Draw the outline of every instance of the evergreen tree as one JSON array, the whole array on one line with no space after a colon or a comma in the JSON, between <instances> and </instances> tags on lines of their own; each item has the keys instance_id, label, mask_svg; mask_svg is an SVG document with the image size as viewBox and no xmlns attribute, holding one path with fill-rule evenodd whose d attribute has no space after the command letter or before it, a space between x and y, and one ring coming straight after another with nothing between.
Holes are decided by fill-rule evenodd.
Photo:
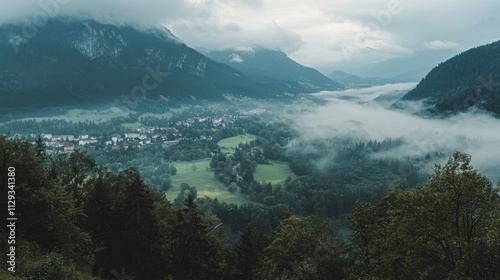
<instances>
[{"instance_id":1,"label":"evergreen tree","mask_svg":"<svg viewBox=\"0 0 500 280\"><path fill-rule=\"evenodd\" d=\"M236 254L235 275L235 279L247 280L254 279L254 271L258 266L260 262L260 256L261 250L260 245L257 239L257 235L254 229L248 225L247 225L244 230L240 237L239 241L235 247Z\"/></svg>"},{"instance_id":2,"label":"evergreen tree","mask_svg":"<svg viewBox=\"0 0 500 280\"><path fill-rule=\"evenodd\" d=\"M147 186L143 183L137 170L132 168L123 173L130 179L130 183L126 187L124 194L124 199L118 204L118 220L123 222L123 229L120 247L116 253L116 258L121 261L122 266L114 268L117 269L124 267L135 275L137 280L146 279L161 279L161 265L158 223L154 211L154 200Z\"/></svg>"},{"instance_id":3,"label":"evergreen tree","mask_svg":"<svg viewBox=\"0 0 500 280\"><path fill-rule=\"evenodd\" d=\"M41 135L39 135L35 143L35 148L38 155L41 159L45 162L49 160L49 157L46 152L46 146L42 139Z\"/></svg>"},{"instance_id":4,"label":"evergreen tree","mask_svg":"<svg viewBox=\"0 0 500 280\"><path fill-rule=\"evenodd\" d=\"M187 199L184 208L177 211L177 225L174 231L173 242L173 246L172 250L175 254L172 261L174 269L173 280L196 279L216 279L218 265L216 256L218 252L217 248L217 244L211 244L208 235L211 228L203 221L202 216L191 194Z\"/></svg>"},{"instance_id":5,"label":"evergreen tree","mask_svg":"<svg viewBox=\"0 0 500 280\"><path fill-rule=\"evenodd\" d=\"M106 183L109 183L111 177L115 177L107 171L101 170L95 179L94 187L91 190L85 205L86 222L85 227L90 233L93 243L97 248L95 256L95 262L93 270L93 274L108 278L114 263L112 250L117 248L116 242L119 238L120 226L117 226L116 221L113 216L114 206L115 202L111 198L109 187Z\"/></svg>"}]
</instances>

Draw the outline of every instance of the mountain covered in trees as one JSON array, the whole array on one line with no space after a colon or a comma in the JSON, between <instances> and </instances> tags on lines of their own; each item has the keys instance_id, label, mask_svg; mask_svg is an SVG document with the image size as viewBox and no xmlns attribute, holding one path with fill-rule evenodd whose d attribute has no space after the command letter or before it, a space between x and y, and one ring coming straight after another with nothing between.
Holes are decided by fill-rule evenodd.
<instances>
[{"instance_id":1,"label":"mountain covered in trees","mask_svg":"<svg viewBox=\"0 0 500 280\"><path fill-rule=\"evenodd\" d=\"M262 48L255 48L247 50L232 50L214 51L207 53L207 56L219 62L224 63L240 71L250 77L261 80L277 80L289 86L292 90L302 88L306 92L326 90L335 90L343 88L339 83L333 81L316 70L312 68L304 66L292 60L282 50L274 50Z\"/></svg>"},{"instance_id":2,"label":"mountain covered in trees","mask_svg":"<svg viewBox=\"0 0 500 280\"><path fill-rule=\"evenodd\" d=\"M297 93L310 92L328 87L324 83L329 82L332 89L339 86L327 78L316 80L310 78L306 84L268 75L263 76L247 75L227 65L213 61L183 43L164 27L140 30L130 26L115 26L94 21L63 18L54 18L42 27L32 26L30 30L25 23L11 23L0 26L0 97L2 101L0 105L0 112L13 112L18 110L71 105L99 104L125 98L137 100L144 97L154 99L164 97L190 100L192 97L210 100L221 100L223 94L243 95L257 97L273 97L287 93Z\"/></svg>"},{"instance_id":3,"label":"mountain covered in trees","mask_svg":"<svg viewBox=\"0 0 500 280\"><path fill-rule=\"evenodd\" d=\"M440 64L429 72L425 78L411 91L402 98L405 100L425 100L426 103L432 105L433 111L442 114L449 114L467 110L471 108L478 108L495 114L500 117L500 40L493 43L468 50Z\"/></svg>"}]
</instances>

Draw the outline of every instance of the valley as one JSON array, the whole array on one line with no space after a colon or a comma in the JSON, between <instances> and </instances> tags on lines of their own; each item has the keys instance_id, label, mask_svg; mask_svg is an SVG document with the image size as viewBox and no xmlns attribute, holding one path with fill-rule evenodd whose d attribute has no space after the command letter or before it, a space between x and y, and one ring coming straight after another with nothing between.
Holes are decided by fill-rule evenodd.
<instances>
[{"instance_id":1,"label":"valley","mask_svg":"<svg viewBox=\"0 0 500 280\"><path fill-rule=\"evenodd\" d=\"M447 13L451 3L348 2L250 1L93 1L67 2L57 0L5 5L0 11L0 192L7 196L0 203L7 231L0 231L0 248L5 269L0 269L0 279L116 279L157 280L212 279L216 280L291 279L500 279L500 53L498 3L452 3L454 10L467 13Z\"/></svg>"}]
</instances>

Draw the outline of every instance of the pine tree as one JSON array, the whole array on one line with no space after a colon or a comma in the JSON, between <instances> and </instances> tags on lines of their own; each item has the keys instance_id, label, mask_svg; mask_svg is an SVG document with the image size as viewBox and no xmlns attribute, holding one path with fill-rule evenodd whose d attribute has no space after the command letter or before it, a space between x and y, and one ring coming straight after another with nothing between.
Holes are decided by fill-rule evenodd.
<instances>
[{"instance_id":1,"label":"pine tree","mask_svg":"<svg viewBox=\"0 0 500 280\"><path fill-rule=\"evenodd\" d=\"M196 279L216 279L214 273L217 266L216 259L217 249L216 245L209 242L208 234L210 229L202 220L202 215L198 209L191 194L187 199L185 208L178 210L177 215L177 226L174 231L174 242L172 250L175 254L172 262L175 270L173 276L173 280Z\"/></svg>"},{"instance_id":2,"label":"pine tree","mask_svg":"<svg viewBox=\"0 0 500 280\"><path fill-rule=\"evenodd\" d=\"M116 242L121 228L116 226L116 221L113 216L113 210L114 203L111 198L108 187L104 181L113 175L105 171L103 173L99 174L89 195L85 207L86 220L85 227L90 233L94 245L98 247L98 250L95 256L95 262L93 270L95 275L99 275L103 277L111 275L107 274L113 269L112 251L116 248Z\"/></svg>"},{"instance_id":3,"label":"pine tree","mask_svg":"<svg viewBox=\"0 0 500 280\"><path fill-rule=\"evenodd\" d=\"M46 146L42 139L41 135L39 135L35 143L35 148L38 155L41 159L45 162L49 160L49 157L46 152Z\"/></svg>"},{"instance_id":4,"label":"pine tree","mask_svg":"<svg viewBox=\"0 0 500 280\"><path fill-rule=\"evenodd\" d=\"M130 179L130 183L127 186L124 193L124 200L118 205L118 219L123 222L122 242L120 248L117 250L115 258L121 260L122 266L114 269L119 269L124 266L128 271L133 272L137 280L146 279L161 279L161 261L158 242L159 238L158 223L154 213L154 201L148 188L141 179L137 170L133 168L125 172Z\"/></svg>"},{"instance_id":5,"label":"pine tree","mask_svg":"<svg viewBox=\"0 0 500 280\"><path fill-rule=\"evenodd\" d=\"M235 275L235 279L247 280L254 279L254 269L259 265L260 261L260 250L255 230L247 224L235 248L236 254Z\"/></svg>"}]
</instances>

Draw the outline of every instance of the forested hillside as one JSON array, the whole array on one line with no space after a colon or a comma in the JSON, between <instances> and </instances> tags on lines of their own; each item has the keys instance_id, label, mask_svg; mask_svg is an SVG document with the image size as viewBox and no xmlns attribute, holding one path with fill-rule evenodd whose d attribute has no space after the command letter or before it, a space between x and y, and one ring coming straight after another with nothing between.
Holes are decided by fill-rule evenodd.
<instances>
[{"instance_id":1,"label":"forested hillside","mask_svg":"<svg viewBox=\"0 0 500 280\"><path fill-rule=\"evenodd\" d=\"M436 112L443 114L447 114L454 113L466 110L472 107L476 107L493 113L500 117L500 40L493 43L468 50L440 64L427 74L427 76L418 84L416 88L409 92L403 99L408 100L420 100L425 99L428 104L432 105Z\"/></svg>"}]
</instances>

